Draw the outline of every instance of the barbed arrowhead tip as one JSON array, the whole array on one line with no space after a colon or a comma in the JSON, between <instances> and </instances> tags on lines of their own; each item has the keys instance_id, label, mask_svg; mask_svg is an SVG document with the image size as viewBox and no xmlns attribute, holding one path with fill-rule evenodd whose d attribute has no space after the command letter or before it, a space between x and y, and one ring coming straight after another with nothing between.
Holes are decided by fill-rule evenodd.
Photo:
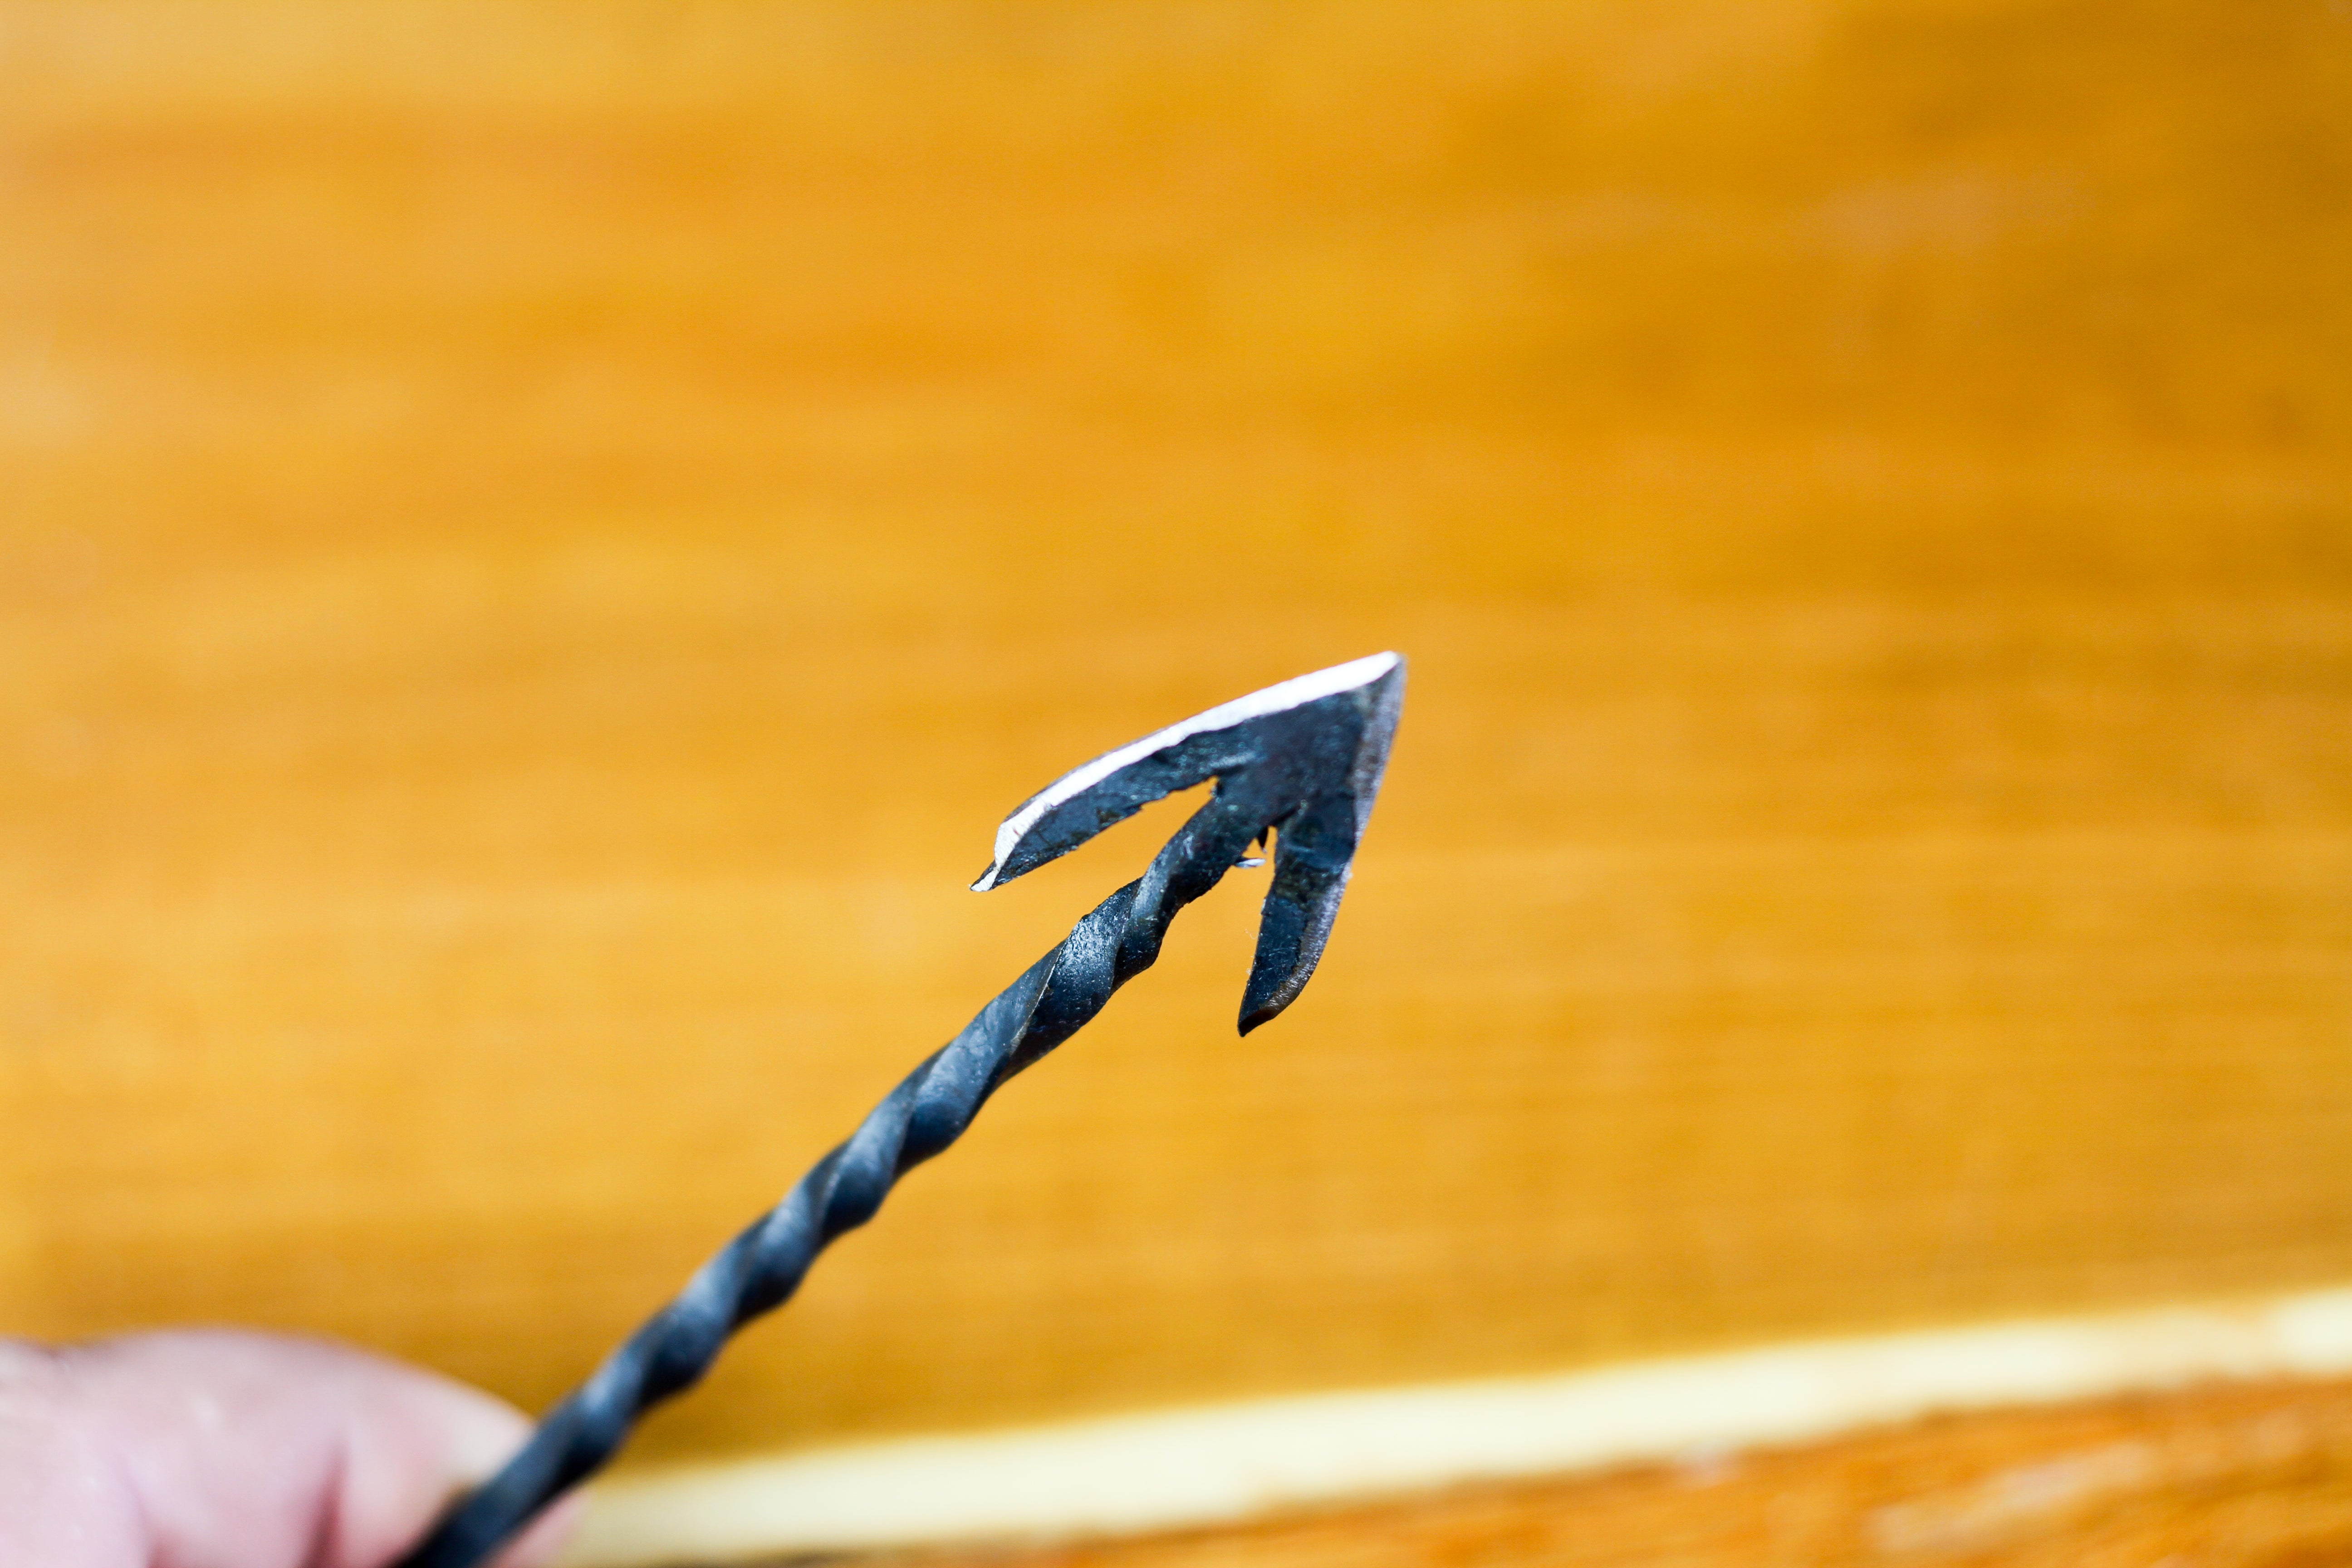
<instances>
[{"instance_id":1,"label":"barbed arrowhead tip","mask_svg":"<svg viewBox=\"0 0 2352 1568\"><path fill-rule=\"evenodd\" d=\"M1002 823L992 864L971 886L982 892L1058 858L1170 794L1216 779L1216 795L1162 854L1194 865L1231 846L1217 875L1270 831L1276 839L1273 873L1239 1023L1244 1036L1287 1007L1311 977L1328 939L1383 773L1402 698L1404 662L1400 654L1385 652L1285 681L1207 710L1097 758L1065 775L1025 802ZM1142 886L1153 891L1159 860ZM1180 901L1188 901L1205 888L1187 888Z\"/></svg>"}]
</instances>

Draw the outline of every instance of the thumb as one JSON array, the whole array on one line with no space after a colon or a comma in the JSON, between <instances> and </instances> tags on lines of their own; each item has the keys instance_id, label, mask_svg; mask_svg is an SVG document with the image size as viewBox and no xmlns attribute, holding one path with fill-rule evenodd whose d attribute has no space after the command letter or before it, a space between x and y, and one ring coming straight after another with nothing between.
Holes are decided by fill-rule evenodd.
<instances>
[{"instance_id":1,"label":"thumb","mask_svg":"<svg viewBox=\"0 0 2352 1568\"><path fill-rule=\"evenodd\" d=\"M509 1406L447 1379L329 1342L220 1331L185 1331L135 1336L53 1353L19 1350L0 1373L16 1396L0 1405L0 1472L11 1463L5 1426L27 1414L51 1428L29 1462L49 1473L35 1479L29 1512L17 1515L16 1488L0 1473L0 1560L68 1568L381 1568L421 1535L457 1490L491 1469L521 1443L528 1423ZM567 1521L551 1516L499 1562L514 1568L546 1560ZM41 1534L14 1543L12 1518L47 1521L67 1554L44 1553Z\"/></svg>"}]
</instances>

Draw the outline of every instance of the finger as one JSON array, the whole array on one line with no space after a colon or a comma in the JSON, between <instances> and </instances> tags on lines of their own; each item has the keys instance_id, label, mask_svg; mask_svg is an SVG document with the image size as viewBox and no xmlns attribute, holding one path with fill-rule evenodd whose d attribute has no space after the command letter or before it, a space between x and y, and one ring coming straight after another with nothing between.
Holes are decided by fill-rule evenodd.
<instances>
[{"instance_id":1,"label":"finger","mask_svg":"<svg viewBox=\"0 0 2352 1568\"><path fill-rule=\"evenodd\" d=\"M58 1568L379 1568L421 1534L456 1491L491 1470L520 1444L528 1424L503 1404L444 1378L328 1342L216 1331L134 1336L48 1356L40 1379L70 1475L58 1475L86 1517L68 1521L114 1553L120 1528L106 1510L129 1505L141 1535L131 1556L81 1555L57 1559ZM551 1531L535 1531L509 1564L545 1560L556 1542ZM48 1568L47 1558L0 1554Z\"/></svg>"}]
</instances>

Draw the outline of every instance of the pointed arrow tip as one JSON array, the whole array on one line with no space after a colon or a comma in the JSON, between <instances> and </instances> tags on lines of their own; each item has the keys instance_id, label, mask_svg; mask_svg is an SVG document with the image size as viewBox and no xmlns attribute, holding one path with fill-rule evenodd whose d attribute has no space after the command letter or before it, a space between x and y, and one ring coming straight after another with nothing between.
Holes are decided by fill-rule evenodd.
<instances>
[{"instance_id":1,"label":"pointed arrow tip","mask_svg":"<svg viewBox=\"0 0 2352 1568\"><path fill-rule=\"evenodd\" d=\"M1295 678L1220 705L1097 758L1064 775L1022 805L999 826L992 865L971 887L986 892L1076 848L1105 829L1169 795L1237 772L1260 760L1258 738L1268 723L1327 700L1350 694L1391 713L1385 721L1392 726L1393 692L1401 686L1403 659L1395 652L1384 652Z\"/></svg>"},{"instance_id":2,"label":"pointed arrow tip","mask_svg":"<svg viewBox=\"0 0 2352 1568\"><path fill-rule=\"evenodd\" d=\"M1074 769L1008 816L998 834L994 858L971 888L984 892L1067 852L1152 802L1214 778L1217 792L1161 852L1138 884L1136 916L1150 940L1129 939L1121 950L1122 974L1150 964L1167 919L1248 858L1248 847L1274 834L1273 870L1238 1026L1244 1036L1283 1013L1317 970L1383 773L1402 698L1405 670L1402 656L1390 651L1293 679L1208 710Z\"/></svg>"}]
</instances>

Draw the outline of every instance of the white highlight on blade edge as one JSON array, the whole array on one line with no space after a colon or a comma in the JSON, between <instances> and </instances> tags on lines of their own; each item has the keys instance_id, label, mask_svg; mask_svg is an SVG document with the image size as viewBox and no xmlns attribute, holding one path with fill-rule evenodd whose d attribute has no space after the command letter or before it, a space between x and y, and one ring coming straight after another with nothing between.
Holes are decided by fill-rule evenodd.
<instances>
[{"instance_id":1,"label":"white highlight on blade edge","mask_svg":"<svg viewBox=\"0 0 2352 1568\"><path fill-rule=\"evenodd\" d=\"M565 1568L643 1568L657 1563L974 1539L1121 1533L1229 1521L1289 1506L1814 1439L1946 1411L2053 1404L2216 1379L2352 1373L2352 1287L2257 1300L1777 1345L1743 1352L1627 1363L1567 1374L1254 1401L993 1434L895 1441L613 1479L593 1488L583 1528L561 1560Z\"/></svg>"},{"instance_id":2,"label":"white highlight on blade edge","mask_svg":"<svg viewBox=\"0 0 2352 1568\"><path fill-rule=\"evenodd\" d=\"M1391 650L1292 679L1209 710L1095 759L1054 782L1003 822L996 837L992 864L971 889L982 892L996 885L998 870L1028 831L1051 810L1139 760L1192 736L1216 731L1372 683L1398 666L1402 657Z\"/></svg>"}]
</instances>

